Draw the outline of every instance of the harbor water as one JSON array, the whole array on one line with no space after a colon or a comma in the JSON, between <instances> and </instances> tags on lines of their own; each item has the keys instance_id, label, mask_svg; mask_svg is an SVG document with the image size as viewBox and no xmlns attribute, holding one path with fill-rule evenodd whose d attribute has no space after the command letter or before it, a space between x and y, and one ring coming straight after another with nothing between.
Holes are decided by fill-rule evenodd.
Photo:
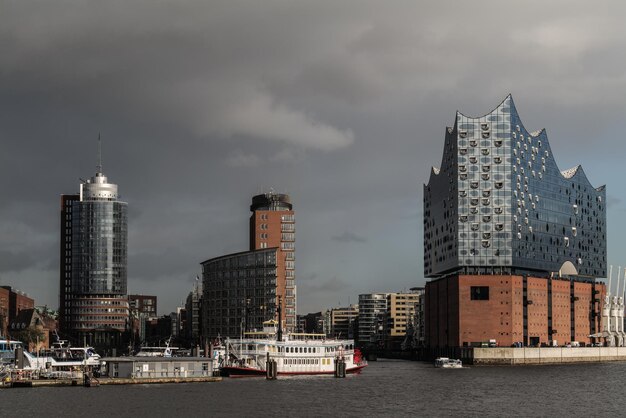
<instances>
[{"instance_id":1,"label":"harbor water","mask_svg":"<svg viewBox=\"0 0 626 418\"><path fill-rule=\"evenodd\" d=\"M127 417L270 416L477 416L552 416L581 415L592 416L623 416L626 410L626 362L566 365L469 367L461 369L437 369L426 363L395 360L380 360L369 365L362 374L339 379L331 377L280 377L272 382L261 378L225 378L222 382L151 385L107 386L92 388L75 387L17 388L0 390L0 416L57 417L97 417L106 416Z\"/></svg>"}]
</instances>

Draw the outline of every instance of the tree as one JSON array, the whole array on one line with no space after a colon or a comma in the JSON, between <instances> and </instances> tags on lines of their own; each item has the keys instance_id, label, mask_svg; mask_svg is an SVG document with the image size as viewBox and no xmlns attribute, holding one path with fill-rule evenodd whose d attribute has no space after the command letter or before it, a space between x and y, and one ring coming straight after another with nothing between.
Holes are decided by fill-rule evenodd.
<instances>
[{"instance_id":1,"label":"tree","mask_svg":"<svg viewBox=\"0 0 626 418\"><path fill-rule=\"evenodd\" d=\"M40 328L36 326L31 326L18 331L14 331L12 334L12 338L21 342L30 349L31 346L36 346L37 342L42 343L45 339L45 335L44 331Z\"/></svg>"}]
</instances>

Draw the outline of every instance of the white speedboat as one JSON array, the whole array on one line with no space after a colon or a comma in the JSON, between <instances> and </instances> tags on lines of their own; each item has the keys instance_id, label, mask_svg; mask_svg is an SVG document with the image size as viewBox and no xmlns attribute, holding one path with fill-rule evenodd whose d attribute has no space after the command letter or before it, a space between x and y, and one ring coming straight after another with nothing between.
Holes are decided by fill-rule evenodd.
<instances>
[{"instance_id":1,"label":"white speedboat","mask_svg":"<svg viewBox=\"0 0 626 418\"><path fill-rule=\"evenodd\" d=\"M435 360L435 367L438 368L462 368L462 361L459 359L452 359L445 357L440 357Z\"/></svg>"}]
</instances>

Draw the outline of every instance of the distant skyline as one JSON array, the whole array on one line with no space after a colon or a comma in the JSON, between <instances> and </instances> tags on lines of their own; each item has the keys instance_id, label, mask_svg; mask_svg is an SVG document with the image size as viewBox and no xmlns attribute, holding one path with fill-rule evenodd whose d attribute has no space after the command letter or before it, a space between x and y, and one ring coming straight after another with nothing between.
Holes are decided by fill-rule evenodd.
<instances>
[{"instance_id":1,"label":"distant skyline","mask_svg":"<svg viewBox=\"0 0 626 418\"><path fill-rule=\"evenodd\" d=\"M445 128L453 123L456 109L471 117L486 114L511 92L529 130L545 128L561 171L581 163L592 185L607 184L608 264L626 265L625 181L622 117L626 112L626 56L626 30L622 20L626 5L616 1L596 4L580 1L506 3L494 1L454 2L358 1L271 1L81 2L69 0L60 3L3 1L0 17L0 274L0 283L27 292L38 303L58 308L60 194L75 193L80 178L92 176L97 164L97 138L101 132L103 170L128 204L128 293L158 295L159 314L170 312L185 299L200 272L200 261L247 248L250 197L270 189L290 194L297 211L297 261L298 310L300 314L357 301L359 293L391 292L423 285L422 214L422 185L429 180L430 167L440 165Z\"/></svg>"}]
</instances>

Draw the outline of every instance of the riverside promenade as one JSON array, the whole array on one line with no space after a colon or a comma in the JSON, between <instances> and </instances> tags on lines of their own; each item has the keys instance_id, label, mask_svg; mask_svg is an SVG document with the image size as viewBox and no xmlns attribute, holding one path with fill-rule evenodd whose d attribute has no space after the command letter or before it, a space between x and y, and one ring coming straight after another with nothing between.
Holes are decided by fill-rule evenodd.
<instances>
[{"instance_id":1,"label":"riverside promenade","mask_svg":"<svg viewBox=\"0 0 626 418\"><path fill-rule=\"evenodd\" d=\"M603 362L626 361L626 347L552 347L530 348L503 348L497 347L495 348L473 348L470 357L469 362L474 365L524 365L547 364L583 363L598 362Z\"/></svg>"}]
</instances>

